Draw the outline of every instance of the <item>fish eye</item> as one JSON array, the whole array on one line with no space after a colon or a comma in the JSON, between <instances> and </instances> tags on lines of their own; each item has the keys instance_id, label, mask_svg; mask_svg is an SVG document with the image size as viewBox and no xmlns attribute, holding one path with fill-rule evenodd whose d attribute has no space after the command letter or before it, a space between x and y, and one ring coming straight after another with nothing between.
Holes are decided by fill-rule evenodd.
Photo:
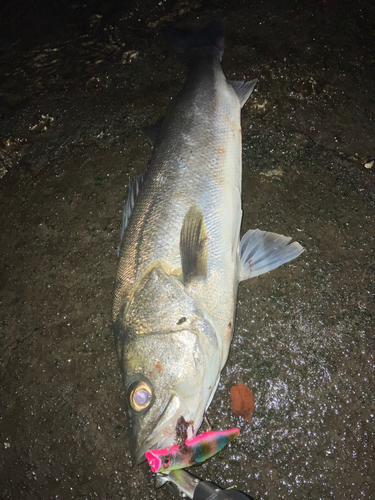
<instances>
[{"instance_id":1,"label":"fish eye","mask_svg":"<svg viewBox=\"0 0 375 500\"><path fill-rule=\"evenodd\" d=\"M168 457L167 456L164 460L163 465L164 468L168 468L169 467L171 463L171 459Z\"/></svg>"},{"instance_id":2,"label":"fish eye","mask_svg":"<svg viewBox=\"0 0 375 500\"><path fill-rule=\"evenodd\" d=\"M141 382L137 382L131 386L129 394L129 402L132 409L139 412L145 409L150 405L152 398L152 390L149 384L143 381L139 381Z\"/></svg>"}]
</instances>

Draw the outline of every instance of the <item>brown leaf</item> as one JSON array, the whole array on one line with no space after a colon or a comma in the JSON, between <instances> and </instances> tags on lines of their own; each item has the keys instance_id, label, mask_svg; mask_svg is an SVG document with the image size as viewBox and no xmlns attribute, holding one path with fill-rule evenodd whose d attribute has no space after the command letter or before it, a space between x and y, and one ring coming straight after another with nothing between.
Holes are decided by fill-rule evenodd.
<instances>
[{"instance_id":1,"label":"brown leaf","mask_svg":"<svg viewBox=\"0 0 375 500\"><path fill-rule=\"evenodd\" d=\"M240 382L238 385L232 386L230 391L231 395L231 402L232 408L235 413L251 423L251 419L254 409L255 404L253 395L250 389Z\"/></svg>"}]
</instances>

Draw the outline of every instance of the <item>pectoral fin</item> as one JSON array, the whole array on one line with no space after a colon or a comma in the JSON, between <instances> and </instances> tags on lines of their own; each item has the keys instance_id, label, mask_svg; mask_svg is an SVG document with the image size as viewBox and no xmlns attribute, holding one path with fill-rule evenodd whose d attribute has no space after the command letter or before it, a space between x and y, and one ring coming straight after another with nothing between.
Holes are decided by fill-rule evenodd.
<instances>
[{"instance_id":1,"label":"pectoral fin","mask_svg":"<svg viewBox=\"0 0 375 500\"><path fill-rule=\"evenodd\" d=\"M185 285L189 284L194 278L207 278L207 262L208 258L207 237L203 213L201 209L194 205L192 205L185 216L180 237L180 251L183 277L183 281Z\"/></svg>"},{"instance_id":2,"label":"pectoral fin","mask_svg":"<svg viewBox=\"0 0 375 500\"><path fill-rule=\"evenodd\" d=\"M240 276L240 280L244 280L255 277L270 271L300 255L305 250L298 242L289 243L292 238L274 233L257 230L249 230L243 237L240 244L241 263Z\"/></svg>"}]
</instances>

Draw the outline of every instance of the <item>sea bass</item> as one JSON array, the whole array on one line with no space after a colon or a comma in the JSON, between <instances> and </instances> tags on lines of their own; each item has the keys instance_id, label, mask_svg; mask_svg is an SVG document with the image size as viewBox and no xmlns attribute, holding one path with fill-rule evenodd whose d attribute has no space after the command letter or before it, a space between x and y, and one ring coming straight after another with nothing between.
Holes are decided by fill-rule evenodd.
<instances>
[{"instance_id":1,"label":"sea bass","mask_svg":"<svg viewBox=\"0 0 375 500\"><path fill-rule=\"evenodd\" d=\"M147 450L162 449L175 444L178 439L177 421L187 421L186 437L191 438L196 434L218 385L221 371L227 359L233 331L237 290L240 281L265 273L298 256L304 249L297 243L288 244L291 238L257 230L249 230L240 241L241 209L241 136L240 112L253 90L257 80L249 82L227 81L220 65L224 46L222 25L211 23L198 32L168 27L164 33L168 43L181 55L188 67L188 75L184 88L171 105L165 117L144 131L154 148L147 170L130 183L128 197L124 210L121 242L113 308L113 328L126 393L130 449L136 463L143 461Z\"/></svg>"}]
</instances>

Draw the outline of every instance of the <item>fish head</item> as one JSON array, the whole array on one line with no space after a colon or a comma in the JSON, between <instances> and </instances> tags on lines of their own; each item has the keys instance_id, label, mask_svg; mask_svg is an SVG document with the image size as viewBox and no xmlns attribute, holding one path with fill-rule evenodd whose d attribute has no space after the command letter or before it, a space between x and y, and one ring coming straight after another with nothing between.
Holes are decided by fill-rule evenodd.
<instances>
[{"instance_id":1,"label":"fish head","mask_svg":"<svg viewBox=\"0 0 375 500\"><path fill-rule=\"evenodd\" d=\"M196 331L183 330L176 332L158 333L137 338L129 344L124 355L126 396L128 411L128 427L131 452L136 463L140 463L144 458L145 452L150 449L163 449L176 443L179 436L176 430L177 423L182 416L188 424L187 435L188 439L197 433L200 425L214 385L207 373L206 359L202 351Z\"/></svg>"},{"instance_id":2,"label":"fish head","mask_svg":"<svg viewBox=\"0 0 375 500\"><path fill-rule=\"evenodd\" d=\"M183 285L174 277L168 274L159 266L153 268L142 281L128 303L117 326L117 345L126 393L130 450L134 460L137 464L145 460L145 452L151 449L161 449L172 446L178 441L176 426L178 421L182 416L188 424L187 438L194 436L198 430L205 410L211 399L216 386L220 371L219 349L215 329L195 302L185 291Z\"/></svg>"}]
</instances>

